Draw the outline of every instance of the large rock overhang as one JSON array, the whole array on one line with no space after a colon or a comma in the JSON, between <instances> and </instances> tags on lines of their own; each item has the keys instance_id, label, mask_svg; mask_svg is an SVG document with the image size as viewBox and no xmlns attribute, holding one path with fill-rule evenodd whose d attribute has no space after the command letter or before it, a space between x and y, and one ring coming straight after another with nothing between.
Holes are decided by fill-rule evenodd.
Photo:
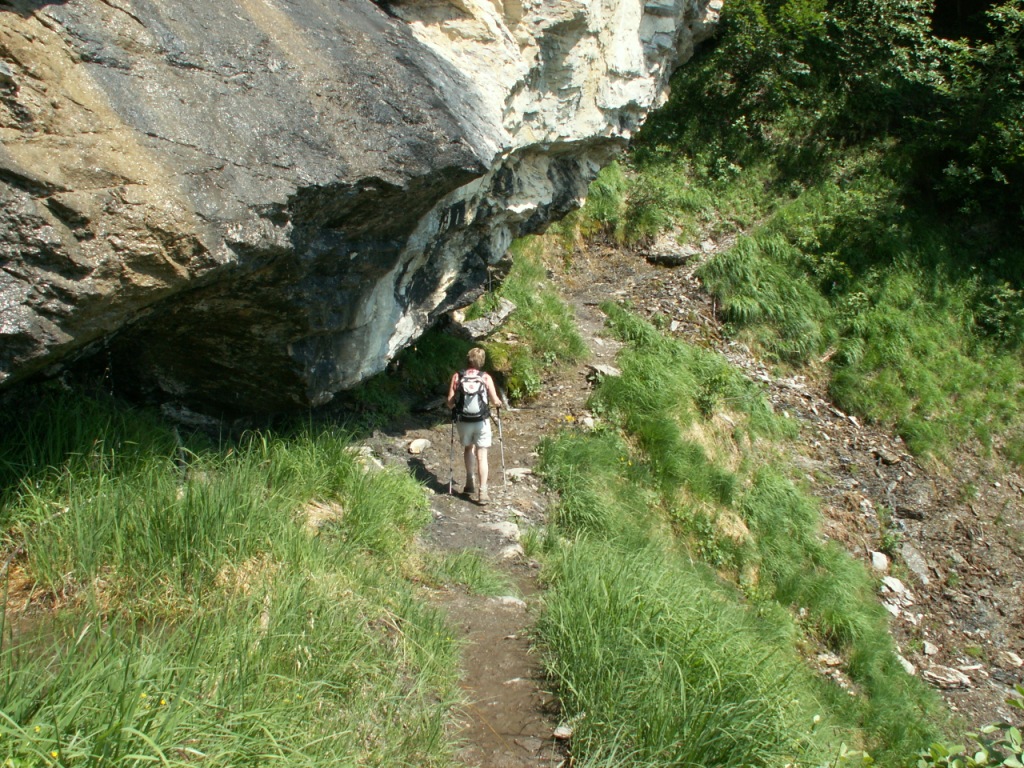
<instances>
[{"instance_id":1,"label":"large rock overhang","mask_svg":"<svg viewBox=\"0 0 1024 768\"><path fill-rule=\"evenodd\" d=\"M215 3L163 0L78 0L49 4L27 0L0 7L0 384L6 387L85 356L101 354L115 383L200 407L246 412L316 407L375 373L443 314L475 297L513 238L541 230L579 205L592 178L664 99L669 74L710 31L719 6L694 0L509 2L431 1L374 4L364 0L225 0Z\"/></svg>"}]
</instances>

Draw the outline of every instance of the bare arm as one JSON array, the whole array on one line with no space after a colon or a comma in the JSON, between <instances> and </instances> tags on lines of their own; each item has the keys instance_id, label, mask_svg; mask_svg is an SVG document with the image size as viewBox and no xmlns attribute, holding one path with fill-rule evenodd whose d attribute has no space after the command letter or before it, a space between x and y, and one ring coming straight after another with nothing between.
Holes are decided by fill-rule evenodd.
<instances>
[{"instance_id":1,"label":"bare arm","mask_svg":"<svg viewBox=\"0 0 1024 768\"><path fill-rule=\"evenodd\" d=\"M503 403L497 392L492 378L489 374L485 374L485 383L487 390L489 403L493 403L495 407L499 409L503 407Z\"/></svg>"},{"instance_id":2,"label":"bare arm","mask_svg":"<svg viewBox=\"0 0 1024 768\"><path fill-rule=\"evenodd\" d=\"M450 383L447 398L447 405L448 409L452 409L455 407L456 397L456 391L458 383L458 373L454 373L452 377Z\"/></svg>"}]
</instances>

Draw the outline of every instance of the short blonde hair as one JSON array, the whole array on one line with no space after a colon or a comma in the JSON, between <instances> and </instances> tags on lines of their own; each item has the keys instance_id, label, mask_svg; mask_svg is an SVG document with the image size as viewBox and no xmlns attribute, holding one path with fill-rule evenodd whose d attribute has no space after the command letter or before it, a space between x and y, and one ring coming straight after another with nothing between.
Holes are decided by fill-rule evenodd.
<instances>
[{"instance_id":1,"label":"short blonde hair","mask_svg":"<svg viewBox=\"0 0 1024 768\"><path fill-rule=\"evenodd\" d=\"M482 369L484 365L486 358L485 350L479 347L474 347L467 354L467 361L470 367L478 369Z\"/></svg>"}]
</instances>

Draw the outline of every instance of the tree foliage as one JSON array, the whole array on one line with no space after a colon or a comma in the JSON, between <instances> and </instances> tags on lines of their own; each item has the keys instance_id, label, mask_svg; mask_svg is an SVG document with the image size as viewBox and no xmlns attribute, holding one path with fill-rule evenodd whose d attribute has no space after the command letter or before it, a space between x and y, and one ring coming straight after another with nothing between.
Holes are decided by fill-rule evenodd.
<instances>
[{"instance_id":1,"label":"tree foliage","mask_svg":"<svg viewBox=\"0 0 1024 768\"><path fill-rule=\"evenodd\" d=\"M937 127L935 140L941 141L946 154L941 189L945 199L958 201L961 210L972 216L985 215L998 218L1004 226L1019 226L1024 217L1024 54L1024 2L1012 0L995 7L989 13L989 41L975 47L963 42L953 56L949 86L951 109L945 121Z\"/></svg>"},{"instance_id":2,"label":"tree foliage","mask_svg":"<svg viewBox=\"0 0 1024 768\"><path fill-rule=\"evenodd\" d=\"M648 124L637 145L640 163L648 152L671 150L703 159L700 168L711 175L769 157L783 176L807 180L851 146L886 140L892 147L893 167L900 167L907 194L947 215L963 215L965 228L994 227L1007 243L1017 242L1024 219L1024 0L1005 0L986 11L987 33L982 39L947 39L933 33L933 0L729 0L716 39L676 75L671 105Z\"/></svg>"}]
</instances>

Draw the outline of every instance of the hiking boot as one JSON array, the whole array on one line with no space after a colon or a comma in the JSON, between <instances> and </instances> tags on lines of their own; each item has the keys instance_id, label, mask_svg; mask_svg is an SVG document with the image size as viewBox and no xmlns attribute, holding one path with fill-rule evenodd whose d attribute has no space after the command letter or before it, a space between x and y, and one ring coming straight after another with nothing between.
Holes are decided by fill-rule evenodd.
<instances>
[{"instance_id":1,"label":"hiking boot","mask_svg":"<svg viewBox=\"0 0 1024 768\"><path fill-rule=\"evenodd\" d=\"M468 496L473 496L476 492L476 487L474 483L470 481L471 482L467 482L464 488L464 494Z\"/></svg>"},{"instance_id":2,"label":"hiking boot","mask_svg":"<svg viewBox=\"0 0 1024 768\"><path fill-rule=\"evenodd\" d=\"M478 501L481 505L489 503L490 499L488 491L486 487L481 487L479 493Z\"/></svg>"}]
</instances>

